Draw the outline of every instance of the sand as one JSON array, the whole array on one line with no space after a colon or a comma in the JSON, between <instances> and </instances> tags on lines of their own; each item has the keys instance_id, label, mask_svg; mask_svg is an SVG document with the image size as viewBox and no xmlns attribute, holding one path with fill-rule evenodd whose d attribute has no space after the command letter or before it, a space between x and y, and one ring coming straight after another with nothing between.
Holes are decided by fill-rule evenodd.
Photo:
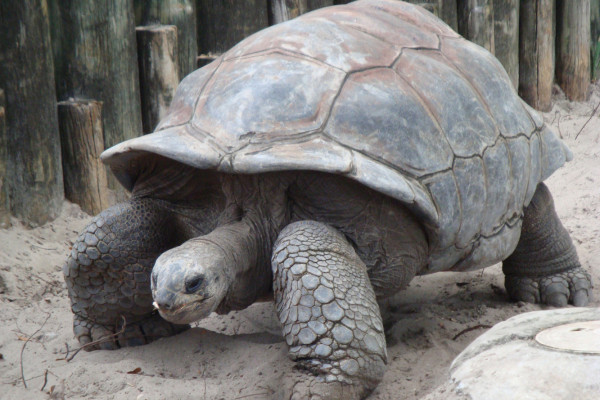
<instances>
[{"instance_id":1,"label":"sand","mask_svg":"<svg viewBox=\"0 0 600 400\"><path fill-rule=\"evenodd\" d=\"M79 352L69 361L78 345L72 335L72 316L61 271L62 265L74 240L91 218L74 205L66 202L58 220L35 229L27 229L14 219L12 227L0 231L0 399L7 399L241 399L269 399L281 386L281 375L291 367L272 303L258 303L243 311L223 316L212 316L180 335L160 340L145 346L114 351ZM500 265L469 273L442 273L414 279L409 288L394 299L392 308L395 321L387 332L389 363L385 377L370 399L444 399L444 394L439 388L447 378L447 370L454 357L472 341L492 325L516 314L550 307L507 302ZM596 287L594 291L595 300L600 297L600 118L591 114L600 101L600 88L595 85L590 101L581 103L570 103L558 92L553 110L543 115L575 153L575 159L555 173L547 182L554 196L558 213L573 239L584 267L591 271ZM599 306L598 299L590 305Z\"/></svg>"}]
</instances>

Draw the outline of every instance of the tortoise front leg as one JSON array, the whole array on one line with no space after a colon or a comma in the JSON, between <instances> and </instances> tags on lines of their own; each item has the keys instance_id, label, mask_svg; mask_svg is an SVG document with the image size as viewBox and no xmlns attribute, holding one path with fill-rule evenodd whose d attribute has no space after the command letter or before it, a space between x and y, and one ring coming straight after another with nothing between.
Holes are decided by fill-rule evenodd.
<instances>
[{"instance_id":1,"label":"tortoise front leg","mask_svg":"<svg viewBox=\"0 0 600 400\"><path fill-rule=\"evenodd\" d=\"M287 344L290 346L289 355L305 373L288 376L285 388L285 398L352 399L364 398L376 387L384 374L386 359L385 339L381 317L373 289L370 283L365 266L343 235L330 226L315 221L303 221L289 224L280 234L275 244L272 259L275 299L277 310Z\"/></svg>"},{"instance_id":2,"label":"tortoise front leg","mask_svg":"<svg viewBox=\"0 0 600 400\"><path fill-rule=\"evenodd\" d=\"M115 205L96 216L81 234L74 245L63 270L74 315L74 334L82 345L92 342L100 342L89 346L85 350L107 349L144 344L157 338L171 335L185 329L188 325L174 325L164 320L153 310L150 286L150 274L156 258L163 252L181 243L186 238L180 233L173 213L162 206L166 202L152 199L132 199L131 201ZM124 332L114 337L122 328L124 320L126 325Z\"/></svg>"}]
</instances>

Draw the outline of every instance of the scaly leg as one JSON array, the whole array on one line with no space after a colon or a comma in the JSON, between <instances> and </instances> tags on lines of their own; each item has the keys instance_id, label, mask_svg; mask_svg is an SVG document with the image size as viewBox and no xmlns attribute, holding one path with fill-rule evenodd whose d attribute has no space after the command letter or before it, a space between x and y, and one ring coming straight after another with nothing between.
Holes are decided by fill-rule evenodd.
<instances>
[{"instance_id":1,"label":"scaly leg","mask_svg":"<svg viewBox=\"0 0 600 400\"><path fill-rule=\"evenodd\" d=\"M312 221L301 221L289 225L282 230L274 246L272 261L274 280L275 301L286 341L290 347L289 354L303 372L288 376L284 390L286 399L360 399L368 395L377 385L382 378L386 362L386 347L381 317L373 289L370 283L365 266L343 235L328 225Z\"/></svg>"},{"instance_id":2,"label":"scaly leg","mask_svg":"<svg viewBox=\"0 0 600 400\"><path fill-rule=\"evenodd\" d=\"M552 197L548 189L544 184L540 183L529 206L525 209L521 237L516 249L503 263L503 271L505 275L505 285L509 295L512 299L535 303L543 303L555 306L565 306L569 303L579 306L584 306L590 301L592 285L589 273L581 268L575 248L568 233L561 223L555 211Z\"/></svg>"},{"instance_id":3,"label":"scaly leg","mask_svg":"<svg viewBox=\"0 0 600 400\"><path fill-rule=\"evenodd\" d=\"M179 232L172 213L162 206L161 202L153 199L134 199L129 202L118 204L104 211L94 218L74 244L63 270L74 315L74 334L82 345L101 339L101 343L86 348L85 350L108 349L145 344L160 337L169 336L186 329L188 325L174 325L164 320L153 310L150 286L150 274L156 258L163 252L186 240ZM114 334L122 329L124 320L125 331L114 338Z\"/></svg>"}]
</instances>

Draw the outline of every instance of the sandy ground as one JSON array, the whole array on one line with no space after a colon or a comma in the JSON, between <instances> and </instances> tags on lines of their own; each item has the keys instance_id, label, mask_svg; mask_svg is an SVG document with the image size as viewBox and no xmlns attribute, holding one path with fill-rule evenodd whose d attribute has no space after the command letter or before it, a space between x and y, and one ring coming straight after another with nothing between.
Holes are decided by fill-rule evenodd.
<instances>
[{"instance_id":1,"label":"sandy ground","mask_svg":"<svg viewBox=\"0 0 600 400\"><path fill-rule=\"evenodd\" d=\"M30 231L14 220L11 228L0 231L0 399L35 399L56 398L79 399L269 399L281 385L281 375L291 365L271 302L256 304L249 309L224 316L212 316L185 333L144 346L113 351L80 352L70 361L65 361L78 346L72 335L69 303L62 277L61 267L71 245L90 218L74 205L65 203L61 216L56 221ZM444 399L438 388L447 378L447 370L454 357L488 327L515 314L545 308L538 305L507 303L501 270L498 265L472 273L444 273L415 279L408 290L398 295L393 304L393 313L396 320L387 333L389 362L387 374L370 399ZM557 172L547 181L554 195L558 212L564 224L571 233L583 265L591 271L596 285L595 300L600 298L600 117L589 118L600 101L600 88L596 87L590 101L583 103L569 103L558 93L555 108L543 116L561 135L574 152L576 159Z\"/></svg>"}]
</instances>

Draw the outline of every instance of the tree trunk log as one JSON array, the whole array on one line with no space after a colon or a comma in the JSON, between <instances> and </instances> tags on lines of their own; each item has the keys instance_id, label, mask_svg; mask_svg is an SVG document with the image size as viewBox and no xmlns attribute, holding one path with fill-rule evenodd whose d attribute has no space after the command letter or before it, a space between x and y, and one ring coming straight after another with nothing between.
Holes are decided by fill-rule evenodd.
<instances>
[{"instance_id":1,"label":"tree trunk log","mask_svg":"<svg viewBox=\"0 0 600 400\"><path fill-rule=\"evenodd\" d=\"M591 28L590 26L591 34L591 74L592 80L597 80L600 76L600 1L596 0L590 2Z\"/></svg>"},{"instance_id":2,"label":"tree trunk log","mask_svg":"<svg viewBox=\"0 0 600 400\"><path fill-rule=\"evenodd\" d=\"M62 160L66 198L72 202L77 204L87 213L93 215L97 214L109 206L109 196L106 171L99 158L104 148L101 113L102 103L97 101L89 100L72 100L58 103L58 112L62 153Z\"/></svg>"},{"instance_id":3,"label":"tree trunk log","mask_svg":"<svg viewBox=\"0 0 600 400\"><path fill-rule=\"evenodd\" d=\"M550 110L552 103L552 89L555 67L554 48L555 27L554 0L521 0L520 7L520 25L519 30L520 34L519 57L519 95L532 107L542 111Z\"/></svg>"},{"instance_id":4,"label":"tree trunk log","mask_svg":"<svg viewBox=\"0 0 600 400\"><path fill-rule=\"evenodd\" d=\"M7 179L7 168L8 154L7 150L8 140L6 129L5 115L5 98L4 91L0 88L0 227L2 230L11 226L10 217L10 206L9 202L6 177Z\"/></svg>"},{"instance_id":5,"label":"tree trunk log","mask_svg":"<svg viewBox=\"0 0 600 400\"><path fill-rule=\"evenodd\" d=\"M506 70L516 90L518 88L519 78L519 0L494 0L494 34L495 54Z\"/></svg>"},{"instance_id":6,"label":"tree trunk log","mask_svg":"<svg viewBox=\"0 0 600 400\"><path fill-rule=\"evenodd\" d=\"M54 53L56 62L57 98L62 101L71 98L95 99L103 103L102 123L104 130L104 147L108 148L127 139L137 137L142 133L139 83L133 2L128 0L64 1L60 0L52 0L51 22ZM117 192L117 200L122 200L127 196L114 176L108 173L109 187Z\"/></svg>"},{"instance_id":7,"label":"tree trunk log","mask_svg":"<svg viewBox=\"0 0 600 400\"><path fill-rule=\"evenodd\" d=\"M167 112L179 82L177 67L177 27L172 25L137 26L136 31L138 46L138 55L142 109L142 121L144 134L152 132Z\"/></svg>"},{"instance_id":8,"label":"tree trunk log","mask_svg":"<svg viewBox=\"0 0 600 400\"><path fill-rule=\"evenodd\" d=\"M457 0L458 12L458 30L460 34L469 40L485 48L493 54L495 52L494 35L493 4L492 0Z\"/></svg>"},{"instance_id":9,"label":"tree trunk log","mask_svg":"<svg viewBox=\"0 0 600 400\"><path fill-rule=\"evenodd\" d=\"M457 0L408 0L409 3L412 3L423 7L437 16L450 26L453 30L458 31L457 8Z\"/></svg>"},{"instance_id":10,"label":"tree trunk log","mask_svg":"<svg viewBox=\"0 0 600 400\"><path fill-rule=\"evenodd\" d=\"M439 0L408 0L408 2L422 7L433 14L438 17L440 17Z\"/></svg>"},{"instance_id":11,"label":"tree trunk log","mask_svg":"<svg viewBox=\"0 0 600 400\"><path fill-rule=\"evenodd\" d=\"M333 0L269 0L269 21L271 25L283 22L297 17L302 14L316 9L333 5Z\"/></svg>"},{"instance_id":12,"label":"tree trunk log","mask_svg":"<svg viewBox=\"0 0 600 400\"><path fill-rule=\"evenodd\" d=\"M198 0L198 19L198 46L200 54L219 54L224 52L246 37L259 30L268 26L268 13L267 0Z\"/></svg>"},{"instance_id":13,"label":"tree trunk log","mask_svg":"<svg viewBox=\"0 0 600 400\"><path fill-rule=\"evenodd\" d=\"M2 29L2 38L0 42L0 87L5 90L6 142L6 181L11 213L31 226L41 225L55 218L60 212L64 196L60 155L60 141L58 129L54 75L48 20L48 8L46 0L31 0L29 1L0 1L0 25Z\"/></svg>"},{"instance_id":14,"label":"tree trunk log","mask_svg":"<svg viewBox=\"0 0 600 400\"><path fill-rule=\"evenodd\" d=\"M177 26L178 71L180 80L196 69L196 58L198 54L198 48L196 38L196 13L194 0L135 0L136 14L136 25L140 26L159 25L173 25Z\"/></svg>"},{"instance_id":15,"label":"tree trunk log","mask_svg":"<svg viewBox=\"0 0 600 400\"><path fill-rule=\"evenodd\" d=\"M590 80L590 0L557 0L556 45L556 75L558 83L571 101L583 101L587 99Z\"/></svg>"},{"instance_id":16,"label":"tree trunk log","mask_svg":"<svg viewBox=\"0 0 600 400\"><path fill-rule=\"evenodd\" d=\"M458 31L458 11L457 0L440 0L440 18L447 24L455 31Z\"/></svg>"}]
</instances>

